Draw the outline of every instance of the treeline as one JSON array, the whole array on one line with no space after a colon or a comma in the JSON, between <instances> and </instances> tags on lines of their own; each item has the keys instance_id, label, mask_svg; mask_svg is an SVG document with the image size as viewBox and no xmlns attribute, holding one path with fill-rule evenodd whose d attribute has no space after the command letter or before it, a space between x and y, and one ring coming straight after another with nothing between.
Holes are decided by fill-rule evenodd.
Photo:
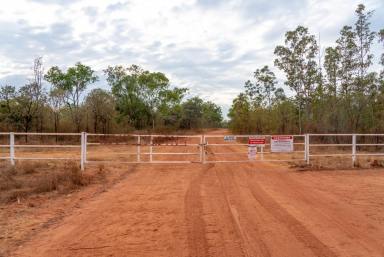
<instances>
[{"instance_id":1,"label":"treeline","mask_svg":"<svg viewBox=\"0 0 384 257\"><path fill-rule=\"evenodd\" d=\"M252 79L245 83L245 91L235 98L229 113L230 120L229 125L234 132L241 133L303 133L307 132L318 133L340 133L345 132L384 133L384 54L381 55L379 64L375 60L371 50L376 43L380 44L381 50L384 45L384 29L378 32L372 30L370 20L374 12L366 10L364 5L359 4L355 12L357 21L351 26L347 25L342 28L334 46L328 47L322 52L315 35L311 35L306 27L298 26L294 31L288 31L285 35L285 44L276 47L274 53L276 57L273 64L284 73L286 78L284 84L293 92L293 96L287 96L282 88L278 87L278 83L274 72L267 65L256 70Z\"/></svg>"},{"instance_id":2,"label":"treeline","mask_svg":"<svg viewBox=\"0 0 384 257\"><path fill-rule=\"evenodd\" d=\"M199 97L187 98L188 89L184 88L175 88L171 87L169 80L163 73L146 71L135 65L128 67L119 66L109 67L104 71L109 90L98 88L89 91L88 88L99 79L95 72L91 67L78 63L64 71L56 66L52 67L44 74L42 58L36 58L34 62L32 79L22 87L17 88L13 85L2 85L0 92L0 131L45 132L78 132L83 131L99 133L116 133L137 130L166 131L181 129L197 129L215 127L220 127L222 123L221 109L214 103L200 99ZM49 86L45 86L44 80Z\"/></svg>"}]
</instances>

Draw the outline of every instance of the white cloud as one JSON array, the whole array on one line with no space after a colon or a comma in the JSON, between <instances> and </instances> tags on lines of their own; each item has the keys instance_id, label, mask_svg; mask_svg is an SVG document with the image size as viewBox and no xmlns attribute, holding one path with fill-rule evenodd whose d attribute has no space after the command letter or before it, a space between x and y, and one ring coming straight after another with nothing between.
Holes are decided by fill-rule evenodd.
<instances>
[{"instance_id":1,"label":"white cloud","mask_svg":"<svg viewBox=\"0 0 384 257\"><path fill-rule=\"evenodd\" d=\"M198 95L218 103L227 109L233 99L243 88L244 81L250 78L254 70L263 65L273 66L273 52L275 45L283 43L284 33L300 24L309 27L312 34L321 35L321 43L323 47L333 44L342 25L353 23L355 7L362 1L369 9L376 9L376 15L372 21L373 28L384 27L380 19L384 13L384 5L382 0L336 0L330 1L308 0L230 0L226 1L214 0L185 0L151 1L133 0L129 1L115 0L106 1L84 0L12 0L2 4L0 11L0 82L20 82L20 75L27 75L34 57L43 55L46 67L54 65L66 67L80 61L90 65L99 72L109 65L122 64L129 65L135 63L151 70L158 70L167 74L174 85L188 87L193 95ZM276 71L281 81L284 74Z\"/></svg>"}]
</instances>

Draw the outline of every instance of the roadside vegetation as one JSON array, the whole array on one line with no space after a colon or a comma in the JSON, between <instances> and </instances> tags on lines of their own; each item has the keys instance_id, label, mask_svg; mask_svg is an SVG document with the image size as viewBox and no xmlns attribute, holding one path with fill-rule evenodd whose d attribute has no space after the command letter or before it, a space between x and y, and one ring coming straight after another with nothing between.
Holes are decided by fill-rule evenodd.
<instances>
[{"instance_id":1,"label":"roadside vegetation","mask_svg":"<svg viewBox=\"0 0 384 257\"><path fill-rule=\"evenodd\" d=\"M35 58L31 80L25 85L17 89L16 85L1 85L0 94L0 131L42 132L79 132L83 131L99 133L117 133L137 130L166 131L184 129L198 130L203 128L220 127L223 119L220 107L212 102L188 95L188 89L172 86L166 75L160 72L147 71L136 65L128 67L118 66L109 67L103 71L106 78L106 85L101 88L96 88L88 90L99 78L91 67L78 63L64 71L56 66L50 68L45 73L42 58Z\"/></svg>"},{"instance_id":2,"label":"roadside vegetation","mask_svg":"<svg viewBox=\"0 0 384 257\"><path fill-rule=\"evenodd\" d=\"M324 49L306 27L298 26L295 30L286 32L284 45L276 46L274 53L276 57L274 61L275 67L285 74L286 79L284 83L291 91L287 93L281 88L271 67L263 66L255 71L252 79L245 82L245 91L239 94L234 100L229 113L230 120L229 126L235 133L258 133L262 134L275 133L341 133L345 132L377 133L384 132L384 53L378 58L371 53L373 48L384 49L384 29L375 32L371 27L370 21L375 12L367 11L364 5L360 4L355 11L356 17L354 24L344 26L341 30L335 44Z\"/></svg>"},{"instance_id":3,"label":"roadside vegetation","mask_svg":"<svg viewBox=\"0 0 384 257\"><path fill-rule=\"evenodd\" d=\"M88 172L82 172L76 162L68 162L62 165L50 163L36 162L26 162L28 163L19 162L16 166L4 165L0 168L0 204L10 202L19 201L32 195L51 192L55 192L59 194L65 194L93 183L103 182L105 179L105 175L104 168L95 169L92 173Z\"/></svg>"}]
</instances>

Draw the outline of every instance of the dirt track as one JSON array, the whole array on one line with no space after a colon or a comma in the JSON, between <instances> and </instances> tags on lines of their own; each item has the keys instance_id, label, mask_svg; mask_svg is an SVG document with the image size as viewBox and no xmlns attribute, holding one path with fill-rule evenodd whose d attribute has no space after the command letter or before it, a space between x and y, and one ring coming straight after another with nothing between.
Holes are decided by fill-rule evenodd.
<instances>
[{"instance_id":1,"label":"dirt track","mask_svg":"<svg viewBox=\"0 0 384 257\"><path fill-rule=\"evenodd\" d=\"M384 177L381 172L311 172L301 173L292 171L282 166L267 164L222 164L210 165L192 164L190 165L165 165L139 166L135 172L106 192L98 196L67 217L60 223L39 234L31 241L23 245L13 256L195 256L384 256Z\"/></svg>"}]
</instances>

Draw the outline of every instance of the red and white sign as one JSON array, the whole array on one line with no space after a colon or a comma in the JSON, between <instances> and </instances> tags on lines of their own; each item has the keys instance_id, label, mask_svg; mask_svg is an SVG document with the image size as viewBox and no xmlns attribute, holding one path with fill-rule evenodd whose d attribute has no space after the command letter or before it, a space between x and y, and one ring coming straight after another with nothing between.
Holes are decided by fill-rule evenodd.
<instances>
[{"instance_id":1,"label":"red and white sign","mask_svg":"<svg viewBox=\"0 0 384 257\"><path fill-rule=\"evenodd\" d=\"M261 146L265 146L266 141L265 137L261 136L255 136L253 137L249 137L248 144L251 145Z\"/></svg>"},{"instance_id":2,"label":"red and white sign","mask_svg":"<svg viewBox=\"0 0 384 257\"><path fill-rule=\"evenodd\" d=\"M289 135L279 135L275 136L271 136L271 152L291 152L294 150L293 143L293 136Z\"/></svg>"},{"instance_id":3,"label":"red and white sign","mask_svg":"<svg viewBox=\"0 0 384 257\"><path fill-rule=\"evenodd\" d=\"M266 140L264 136L253 136L248 138L248 157L251 161L252 160L256 159L257 149L257 147L264 147L266 142Z\"/></svg>"}]
</instances>

